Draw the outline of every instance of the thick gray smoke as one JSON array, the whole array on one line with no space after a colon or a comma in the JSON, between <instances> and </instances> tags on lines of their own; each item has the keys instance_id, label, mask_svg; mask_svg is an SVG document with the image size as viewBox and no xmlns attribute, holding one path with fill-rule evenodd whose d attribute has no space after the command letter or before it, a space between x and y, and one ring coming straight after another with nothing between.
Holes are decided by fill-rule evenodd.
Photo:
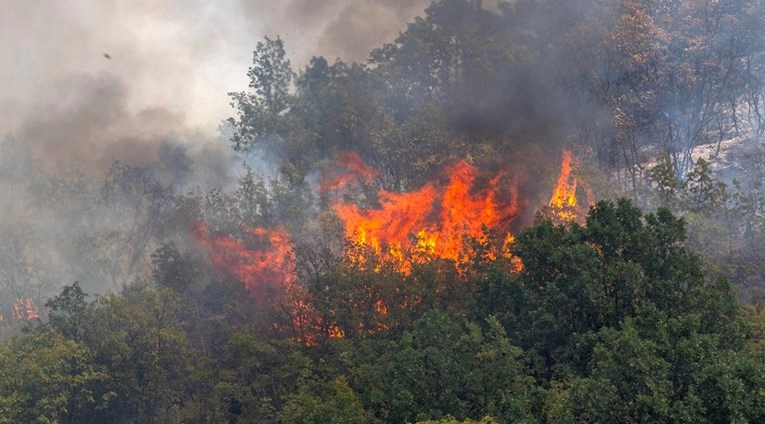
<instances>
[{"instance_id":1,"label":"thick gray smoke","mask_svg":"<svg viewBox=\"0 0 765 424\"><path fill-rule=\"evenodd\" d=\"M227 93L247 86L246 72L254 45L266 35L283 37L295 68L302 68L313 55L324 55L331 61L338 57L348 61L363 61L371 49L391 40L429 4L428 0L404 1L361 0L341 1L294 0L285 2L230 0L211 2L199 0L128 1L124 0L77 0L64 2L8 0L0 3L0 46L4 53L0 59L0 80L7 82L0 97L0 133L13 133L20 141L51 146L51 138L44 134L42 140L24 140L18 133L22 127L30 136L41 134L32 128L42 121L47 128L67 119L65 138L74 139L81 124L85 145L100 137L97 123L89 124L88 119L112 118L119 120L124 115L155 114L151 117L140 116L129 123L113 123L107 128L139 126L146 118L152 130L160 128L158 120L167 118L166 133L182 128L214 134L219 121L231 114ZM116 148L112 142L96 155L98 162ZM108 110L89 117L101 102L108 102ZM84 113L76 117L69 105ZM50 112L58 115L52 118L39 116ZM98 95L106 95L109 100L95 100ZM114 135L104 131L105 137L113 140ZM105 118L110 111L117 114ZM137 134L144 136L148 129Z\"/></svg>"},{"instance_id":2,"label":"thick gray smoke","mask_svg":"<svg viewBox=\"0 0 765 424\"><path fill-rule=\"evenodd\" d=\"M247 87L246 73L255 44L265 36L282 36L295 69L301 69L314 56L363 62L371 50L391 40L430 4L430 0L292 0L281 2L258 0L224 0L213 2L199 0L123 1L76 0L65 2L8 0L0 3L0 80L7 82L0 96L0 134L11 134L47 162L69 163L73 159L86 169L103 172L113 159L146 162L157 152L156 144L172 137L188 138L191 133L195 142L208 142L215 136L219 122L232 114L227 93ZM485 8L496 2L484 2Z\"/></svg>"},{"instance_id":3,"label":"thick gray smoke","mask_svg":"<svg viewBox=\"0 0 765 424\"><path fill-rule=\"evenodd\" d=\"M183 131L183 116L161 107L150 107L133 113L128 108L127 88L124 83L112 75L106 74L95 76L80 74L63 79L46 97L33 104L34 113L26 117L17 135L18 139L28 144L34 155L50 165L57 163L81 163L90 169L103 171L116 159L131 163L145 163L155 158L157 154L158 141L170 134Z\"/></svg>"},{"instance_id":4,"label":"thick gray smoke","mask_svg":"<svg viewBox=\"0 0 765 424\"><path fill-rule=\"evenodd\" d=\"M0 98L0 201L3 210L0 234L0 314L8 316L7 307L17 299L38 298L55 293L58 287L78 279L88 291L114 290L136 278L137 270L147 270L152 237L175 229L165 219L167 192L231 186L242 173L240 162L219 132L219 123L232 114L228 92L244 90L255 44L266 36L283 37L295 70L304 67L312 56L326 56L329 60L364 61L371 50L393 40L414 17L421 14L430 1L336 0L292 0L283 2L235 0L73 0L68 2L7 0L0 3L0 80L5 82ZM245 158L250 166L272 167L267 157Z\"/></svg>"},{"instance_id":5,"label":"thick gray smoke","mask_svg":"<svg viewBox=\"0 0 765 424\"><path fill-rule=\"evenodd\" d=\"M405 29L406 23L423 13L424 9L430 4L430 0L292 0L283 3L284 7L270 15L277 18L271 21L262 19L270 13L263 10L262 2L241 0L245 14L256 22L264 22L270 34L280 34L285 40L288 48L297 54L296 61L300 63L310 56L324 56L331 61L338 58L348 61L364 61L371 50L394 39L400 30Z\"/></svg>"}]
</instances>

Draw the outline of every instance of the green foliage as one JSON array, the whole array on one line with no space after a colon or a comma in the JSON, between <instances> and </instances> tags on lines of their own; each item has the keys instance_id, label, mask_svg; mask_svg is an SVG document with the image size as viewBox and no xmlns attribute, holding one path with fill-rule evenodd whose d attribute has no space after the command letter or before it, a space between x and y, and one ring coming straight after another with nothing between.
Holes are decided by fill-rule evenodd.
<instances>
[{"instance_id":1,"label":"green foliage","mask_svg":"<svg viewBox=\"0 0 765 424\"><path fill-rule=\"evenodd\" d=\"M464 420L458 420L453 417L449 417L438 420L433 420L417 421L417 424L497 424L497 422L493 417L487 416L479 420L474 420L470 419Z\"/></svg>"},{"instance_id":2,"label":"green foliage","mask_svg":"<svg viewBox=\"0 0 765 424\"><path fill-rule=\"evenodd\" d=\"M315 396L307 392L305 388L296 394L291 396L281 415L281 422L292 424L310 424L333 423L364 424L373 422L371 415L364 407L354 392L343 378L336 378L329 387L323 387L324 395Z\"/></svg>"},{"instance_id":3,"label":"green foliage","mask_svg":"<svg viewBox=\"0 0 765 424\"><path fill-rule=\"evenodd\" d=\"M293 75L289 60L285 58L284 42L279 38L275 40L265 37L264 41L257 44L253 59L253 64L248 73L250 80L250 88L254 89L260 103L272 114L279 114L288 107L288 91Z\"/></svg>"},{"instance_id":4,"label":"green foliage","mask_svg":"<svg viewBox=\"0 0 765 424\"><path fill-rule=\"evenodd\" d=\"M489 414L509 422L525 419L530 415L530 400L531 383L518 360L521 351L511 344L500 324L492 318L487 323L489 327L485 334L478 326L470 323L464 324L434 309L417 321L412 331L404 333L396 342L368 341L362 344L356 360L360 362L359 372L355 382L365 403L370 403L384 422L401 422L451 416L476 418Z\"/></svg>"},{"instance_id":5,"label":"green foliage","mask_svg":"<svg viewBox=\"0 0 765 424\"><path fill-rule=\"evenodd\" d=\"M519 272L500 260L467 262L459 274L452 262L417 264L407 276L382 268L367 269L329 262L316 268L304 301L320 313L325 326L339 324L348 329L345 339L332 338L326 327L305 345L267 327L281 323L279 311L249 311L254 306L234 296L214 297L215 280L194 296L168 288L127 287L121 295L97 296L91 303L76 282L48 301L49 321L8 339L0 348L0 409L7 422L278 422L301 423L348 422L638 422L757 422L765 418L765 365L759 309L748 308L743 322L728 282L706 277L697 257L686 249L684 221L664 209L645 216L627 200L597 203L587 218L587 225L556 226L546 221L519 233L512 250L525 264ZM187 255L166 245L155 254L158 282L185 281ZM385 313L376 308L378 299L389 305Z\"/></svg>"},{"instance_id":6,"label":"green foliage","mask_svg":"<svg viewBox=\"0 0 765 424\"><path fill-rule=\"evenodd\" d=\"M71 286L65 286L60 294L48 300L45 304L49 311L48 316L48 324L68 339L77 340L82 340L84 330L83 326L87 324L89 305L86 299L87 295L82 290L78 282L74 282Z\"/></svg>"},{"instance_id":7,"label":"green foliage","mask_svg":"<svg viewBox=\"0 0 765 424\"><path fill-rule=\"evenodd\" d=\"M325 58L313 58L295 80L294 94L287 93L292 75L281 40L266 39L256 46L254 65L248 74L254 93L231 93L237 117L228 119L233 128L232 142L235 149L247 151L255 147L276 146L268 151L278 154L280 172L294 182L299 182L317 166L338 153L351 150L360 153L363 159L382 172L377 184L394 189L417 187L447 164L462 159L493 158L499 145L509 144L507 133L528 135L538 129L529 127L529 116L534 109L506 101L512 90L507 81L518 78L520 64L526 57L515 39L521 36L504 25L501 17L464 0L440 0L428 7L423 18L418 18L394 41L371 53L368 67L337 61L331 64ZM281 99L276 107L271 107L273 97ZM273 89L273 81L280 81L279 90ZM269 90L278 92L279 96L268 96Z\"/></svg>"},{"instance_id":8,"label":"green foliage","mask_svg":"<svg viewBox=\"0 0 765 424\"><path fill-rule=\"evenodd\" d=\"M163 243L152 255L152 271L153 277L159 287L166 287L180 292L188 286L190 277L184 266L180 253L174 243Z\"/></svg>"},{"instance_id":9,"label":"green foliage","mask_svg":"<svg viewBox=\"0 0 765 424\"><path fill-rule=\"evenodd\" d=\"M0 344L0 422L228 423L269 422L299 423L692 422L765 422L765 320L759 304L740 312L728 281L706 271L734 274L742 280L762 278L765 199L758 184L728 188L714 179L710 163L691 160L694 146L738 132L743 106L755 131L762 133L762 4L753 1L569 2L559 0L502 2L493 13L482 8L479 1L437 0L390 43L373 52L366 66L315 58L298 74L293 72L281 38L258 42L248 74L250 92L230 93L237 117L228 119L236 152L277 156L278 175L263 175L248 167L233 190L192 191L179 196L148 167L114 163L96 196L74 180L56 184L18 164L32 163L9 142L2 145L0 180L12 195L18 187L4 180L28 178L30 184L46 184L52 199L71 209L66 195L98 198L89 208L109 215L102 229L59 236L73 247L68 257L84 276L100 275L115 287L142 276L119 293L88 298L76 282L46 302L49 318ZM449 164L511 161L529 183L520 187L523 201L538 189L534 165L564 133L575 148L616 176L612 191L645 190L644 164L650 152L664 150L646 180L657 193L643 203L663 207L646 215L627 200L596 203L583 224L558 225L545 221L519 232L511 252L524 263L520 271L484 254L456 263L440 260L415 263L405 276L362 246L344 246L342 226L325 210L339 193L314 193L312 176L338 153L353 150L381 174L361 187L358 203L374 205L378 188L400 191L422 186ZM250 227L288 226L295 237L299 272L286 300L275 290L256 298L233 276L216 269L174 232L202 218L215 235L243 236ZM4 230L2 288L4 307L44 285L33 249L16 233ZM89 228L94 212L82 206L72 224ZM364 266L337 256L346 247L368 258ZM719 260L702 262L693 250ZM475 242L477 253L492 247Z\"/></svg>"},{"instance_id":10,"label":"green foliage","mask_svg":"<svg viewBox=\"0 0 765 424\"><path fill-rule=\"evenodd\" d=\"M270 137L278 137L280 132L284 130L284 123L281 114L289 108L290 101L289 88L294 75L290 62L286 57L283 41L279 38L274 40L266 37L264 41L258 43L253 54L253 65L249 70L250 88L254 89L255 93L229 93L232 99L232 106L236 107L239 112L238 119L230 118L229 123L236 129L232 140L235 151L248 150L265 141Z\"/></svg>"},{"instance_id":11,"label":"green foliage","mask_svg":"<svg viewBox=\"0 0 765 424\"><path fill-rule=\"evenodd\" d=\"M573 372L582 372L588 360L590 346L586 335L607 328L620 328L626 318L634 315L641 308L650 305L664 311L671 317L698 309L701 296L697 293L706 283L697 257L686 250L682 244L685 239L684 222L665 209L645 216L627 200L621 200L616 203L600 202L591 210L585 227L574 224L568 227L557 226L544 222L518 234L514 252L523 262L524 268L515 278L525 292L523 305L517 304L518 314L506 323L516 329L537 372L546 378L566 376ZM519 298L512 285L508 284L509 296ZM711 309L705 313L716 313Z\"/></svg>"},{"instance_id":12,"label":"green foliage","mask_svg":"<svg viewBox=\"0 0 765 424\"><path fill-rule=\"evenodd\" d=\"M667 155L663 155L651 170L650 184L656 189L655 201L683 217L687 224L689 246L703 258L705 269L710 273L727 276L737 287L742 298L749 296L749 291L759 290L761 285L761 254L765 241L762 230L765 199L761 191L761 182L754 181L744 184L734 180L730 186L715 178L710 163L702 159L697 160L693 168L682 181L677 179Z\"/></svg>"},{"instance_id":13,"label":"green foliage","mask_svg":"<svg viewBox=\"0 0 765 424\"><path fill-rule=\"evenodd\" d=\"M650 181L655 187L660 205L668 208L686 213L713 215L723 211L729 198L726 186L723 182L717 180L713 177L710 163L702 159L698 159L695 164L682 181L677 176L671 164L669 155L661 154L658 162L651 170Z\"/></svg>"},{"instance_id":14,"label":"green foliage","mask_svg":"<svg viewBox=\"0 0 765 424\"><path fill-rule=\"evenodd\" d=\"M518 236L520 254L525 266L545 270L533 272L531 281L520 275L522 283L537 293L532 302L549 299L541 310L531 310L530 359L538 370L542 363L549 370L541 375L551 380L552 390L547 406L551 419L570 422L593 421L620 422L640 420L697 422L709 420L720 422L738 419L757 420L760 413L760 398L744 405L719 407L712 395L717 379L724 378L717 369L721 358L736 358L734 367L752 365L751 359L736 353L741 348L744 335L730 287L725 281L706 281L698 259L681 246L685 237L683 222L664 210L645 216L627 202L621 201L615 205L601 202L589 214L586 227L553 227L543 224ZM577 255L572 247L580 243L596 250L595 263ZM729 383L736 387L760 383L738 375ZM552 283L561 279L577 289L568 293ZM565 266L569 261L585 264L583 272L573 265ZM534 331L534 325L541 318L545 326ZM560 311L556 316L545 312L551 310ZM630 267L624 269L623 260L629 261ZM600 278L592 278L593 269ZM551 245L557 239L559 247Z\"/></svg>"},{"instance_id":15,"label":"green foliage","mask_svg":"<svg viewBox=\"0 0 765 424\"><path fill-rule=\"evenodd\" d=\"M69 340L56 331L48 331L41 328L14 336L4 342L0 349L0 410L2 414L0 422L9 423L27 422L32 423L69 423L89 421L91 416L88 412L108 406L112 397L110 393L99 390L100 386L109 380L108 371L93 362L93 352L88 346L74 340Z\"/></svg>"},{"instance_id":16,"label":"green foliage","mask_svg":"<svg viewBox=\"0 0 765 424\"><path fill-rule=\"evenodd\" d=\"M228 421L241 422L275 422L278 413L287 407L289 397L297 391L313 374L310 361L301 351L296 343L289 341L266 343L245 332L238 332L231 335L226 347L220 371L217 373L219 380L214 382L213 396L217 402L212 405L221 411Z\"/></svg>"},{"instance_id":17,"label":"green foliage","mask_svg":"<svg viewBox=\"0 0 765 424\"><path fill-rule=\"evenodd\" d=\"M670 208L674 206L677 200L677 192L680 188L682 184L678 178L672 165L670 156L666 153L659 156L658 162L651 170L651 182L655 185L660 204L662 206Z\"/></svg>"},{"instance_id":18,"label":"green foliage","mask_svg":"<svg viewBox=\"0 0 765 424\"><path fill-rule=\"evenodd\" d=\"M721 211L725 207L728 197L725 184L713 178L709 162L699 158L692 170L688 173L684 185L684 195L681 200L683 209L693 213L707 213L709 214Z\"/></svg>"},{"instance_id":19,"label":"green foliage","mask_svg":"<svg viewBox=\"0 0 765 424\"><path fill-rule=\"evenodd\" d=\"M151 291L139 289L125 297L108 296L97 299L92 319L97 324L90 336L89 341L97 355L96 360L111 371L107 389L115 393L114 407L104 410L104 416L114 419L130 414L139 420L169 419L176 399L182 399L188 383L189 361L192 357L189 348L187 336L182 327L180 298L170 290Z\"/></svg>"}]
</instances>

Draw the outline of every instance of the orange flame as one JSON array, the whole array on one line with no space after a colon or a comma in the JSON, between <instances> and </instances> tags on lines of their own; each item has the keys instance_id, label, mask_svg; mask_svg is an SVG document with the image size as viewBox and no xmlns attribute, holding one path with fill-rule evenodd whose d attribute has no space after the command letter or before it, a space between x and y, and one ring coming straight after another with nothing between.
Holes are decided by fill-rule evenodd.
<instances>
[{"instance_id":1,"label":"orange flame","mask_svg":"<svg viewBox=\"0 0 765 424\"><path fill-rule=\"evenodd\" d=\"M333 208L343 223L345 236L362 249L350 249L344 253L350 261L359 264L368 263L363 252L370 250L380 259L404 274L410 274L413 263L422 263L434 258L450 260L461 266L467 259L476 257L475 247L469 241L488 242L487 230L500 231L501 247L483 253L487 259L508 258L513 270L522 270L523 264L509 251L515 237L508 231L520 208L517 188L505 171L488 176L463 160L447 168L441 179L426 184L416 191L402 193L380 190L377 194L378 208L361 208L355 204L338 202ZM206 249L215 265L228 270L241 279L251 294L265 287L280 288L282 306L290 310L297 340L309 345L315 344L320 333L332 338L344 338L344 330L331 322L323 322L308 302L307 288L297 282L291 237L285 229L244 228L244 241L227 235L213 236L204 223L195 223L190 230L198 243ZM548 206L560 219L571 220L578 216L576 194L578 181L572 175L572 154L564 150L560 174ZM338 156L339 165L326 169L320 188L323 192L359 181L371 181L378 173L363 164L356 153L348 153ZM375 302L375 312L382 317L388 314L388 306L383 298ZM386 324L378 323L376 330L386 330Z\"/></svg>"},{"instance_id":2,"label":"orange flame","mask_svg":"<svg viewBox=\"0 0 765 424\"><path fill-rule=\"evenodd\" d=\"M377 177L378 172L365 165L358 154L354 152L341 153L337 157L337 164L324 168L323 177L319 190L323 193L331 189L334 189L354 181L370 181Z\"/></svg>"},{"instance_id":3,"label":"orange flame","mask_svg":"<svg viewBox=\"0 0 765 424\"><path fill-rule=\"evenodd\" d=\"M378 193L379 209L361 209L353 204L335 204L335 210L344 223L346 236L359 245L369 247L384 258L398 264L401 271L407 274L411 269L411 260L422 262L428 257L435 257L459 262L470 254L465 242L470 238L484 242L486 230L507 228L519 211L516 186L512 185L502 190L505 174L501 172L482 184L478 183L479 171L464 161L447 168L445 184L428 183L418 190L406 193L398 193L382 190ZM407 259L405 253L420 254L413 259ZM358 257L359 262L364 262L364 257Z\"/></svg>"},{"instance_id":4,"label":"orange flame","mask_svg":"<svg viewBox=\"0 0 765 424\"><path fill-rule=\"evenodd\" d=\"M244 227L246 241L237 240L228 235L212 236L206 224L201 222L197 222L191 226L192 233L198 243L208 251L214 264L220 268L226 269L241 279L250 293L261 287L285 287L291 284L295 278L291 238L288 232L283 228L269 230L259 227Z\"/></svg>"},{"instance_id":5,"label":"orange flame","mask_svg":"<svg viewBox=\"0 0 765 424\"><path fill-rule=\"evenodd\" d=\"M13 320L30 320L39 318L39 309L32 299L33 298L20 298L15 301L13 305Z\"/></svg>"},{"instance_id":6,"label":"orange flame","mask_svg":"<svg viewBox=\"0 0 765 424\"><path fill-rule=\"evenodd\" d=\"M585 213L582 207L578 207L576 194L577 190L577 181L576 177L572 175L572 155L569 150L564 149L561 163L560 172L550 200L548 212L552 215L551 218L560 223L564 223L583 220ZM588 206L594 205L594 198L589 188L585 186L586 198Z\"/></svg>"},{"instance_id":7,"label":"orange flame","mask_svg":"<svg viewBox=\"0 0 765 424\"><path fill-rule=\"evenodd\" d=\"M550 206L558 209L562 209L565 207L576 207L577 203L576 194L577 182L576 178L571 178L571 168L572 156L569 150L564 150L561 165L560 173L549 203Z\"/></svg>"},{"instance_id":8,"label":"orange flame","mask_svg":"<svg viewBox=\"0 0 765 424\"><path fill-rule=\"evenodd\" d=\"M265 297L261 300L273 301L290 312L295 339L307 345L316 344L317 313L304 301L307 297L304 286L296 284L295 261L290 234L282 227L272 230L259 227L244 227L244 240L239 240L227 235L212 236L206 224L198 221L191 226L191 232L198 244L207 250L213 263L219 268L227 270L240 279L250 293L258 298L274 288L278 298ZM342 337L342 331L336 327L329 329L330 337Z\"/></svg>"}]
</instances>

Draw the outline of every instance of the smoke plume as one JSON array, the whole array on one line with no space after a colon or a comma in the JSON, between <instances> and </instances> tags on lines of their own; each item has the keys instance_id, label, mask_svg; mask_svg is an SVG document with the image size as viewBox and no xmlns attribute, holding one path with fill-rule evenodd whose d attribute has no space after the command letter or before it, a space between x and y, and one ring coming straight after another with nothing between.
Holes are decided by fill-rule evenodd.
<instances>
[{"instance_id":1,"label":"smoke plume","mask_svg":"<svg viewBox=\"0 0 765 424\"><path fill-rule=\"evenodd\" d=\"M0 299L6 305L18 298L47 294L77 278L89 292L116 288L135 279L135 270L148 268L146 238L171 230L172 224L164 221L166 190L181 192L195 188L230 187L244 171L219 130L220 123L233 113L227 93L247 87L246 74L255 44L265 36L282 36L295 69L300 70L314 54L351 61L364 61L370 50L394 39L416 15L421 14L430 1L339 1L294 0L283 2L228 0L213 2L198 0L132 0L41 2L11 0L0 3L0 80L7 82L0 96L0 201L6 216L0 228L0 249L16 252L0 273ZM245 159L250 166L275 167L268 157L255 155Z\"/></svg>"}]
</instances>

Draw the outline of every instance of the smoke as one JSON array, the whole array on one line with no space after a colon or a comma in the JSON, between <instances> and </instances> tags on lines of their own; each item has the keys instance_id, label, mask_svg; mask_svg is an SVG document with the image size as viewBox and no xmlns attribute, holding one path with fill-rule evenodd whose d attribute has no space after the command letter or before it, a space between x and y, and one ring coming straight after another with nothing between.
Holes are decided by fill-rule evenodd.
<instances>
[{"instance_id":1,"label":"smoke","mask_svg":"<svg viewBox=\"0 0 765 424\"><path fill-rule=\"evenodd\" d=\"M104 172L114 159L129 163L146 163L157 158L159 146L170 138L183 143L202 143L201 150L214 148L218 124L232 114L227 93L240 90L247 85L246 72L254 45L266 35L283 37L295 68L301 69L313 55L363 62L372 49L392 40L416 15L421 15L431 0L404 1L362 0L293 0L282 2L232 0L209 2L201 0L123 1L78 0L65 3L11 0L0 3L0 47L5 52L0 61L0 80L8 82L0 96L0 134L11 134L47 165L76 165L92 173Z\"/></svg>"},{"instance_id":2,"label":"smoke","mask_svg":"<svg viewBox=\"0 0 765 424\"><path fill-rule=\"evenodd\" d=\"M330 59L339 58L350 61L364 61L371 50L393 40L399 32L405 28L405 24L421 14L431 1L429 0L361 0L349 2L340 0L322 1L304 1L297 0L290 2L287 11L288 15L294 17L301 28L310 27L316 22L322 22L321 26L314 27L318 30L315 35L318 54Z\"/></svg>"},{"instance_id":3,"label":"smoke","mask_svg":"<svg viewBox=\"0 0 765 424\"><path fill-rule=\"evenodd\" d=\"M285 2L282 11L275 20L262 20L263 12L262 3L242 0L247 15L268 28L270 34L281 34L287 43L287 47L296 53L297 63L304 64L305 58L312 56L324 56L331 61L336 58L347 61L364 62L372 50L394 40L400 32L406 29L406 24L423 15L426 8L431 4L432 0L292 0ZM500 2L496 0L488 0L482 3L487 10L496 10Z\"/></svg>"},{"instance_id":4,"label":"smoke","mask_svg":"<svg viewBox=\"0 0 765 424\"><path fill-rule=\"evenodd\" d=\"M145 239L170 229L162 219L166 189L181 192L198 187L232 187L242 172L241 162L270 174L277 167L269 152L258 152L248 158L235 157L219 128L221 121L234 114L227 93L244 89L254 46L264 36L282 36L295 69L303 68L313 56L364 62L371 50L393 40L417 16L421 16L431 0L290 0L282 2L227 0L212 2L201 0L74 0L67 2L8 0L0 3L0 79L6 83L0 97L0 135L10 134L0 151L0 202L6 218L0 227L0 247L26 246L0 274L0 296L20 297L56 291L53 287L79 279L90 292L116 288L132 279L134 270L149 269L144 259L152 247ZM9 293L12 280L20 284ZM122 177L122 187L112 183Z\"/></svg>"},{"instance_id":5,"label":"smoke","mask_svg":"<svg viewBox=\"0 0 765 424\"><path fill-rule=\"evenodd\" d=\"M182 129L183 117L169 110L157 107L148 108L132 113L127 106L127 89L124 83L112 75L103 74L98 76L79 75L67 77L57 85L48 97L33 105L34 113L22 123L18 136L32 150L33 154L47 164L84 162L85 168L101 171L106 170L113 160L117 159L132 163L145 163L156 157L158 147L155 141Z\"/></svg>"},{"instance_id":6,"label":"smoke","mask_svg":"<svg viewBox=\"0 0 765 424\"><path fill-rule=\"evenodd\" d=\"M363 61L370 50L390 40L429 4L428 0L387 2L378 0L339 1L295 0L277 3L265 1L224 0L212 3L200 0L129 1L125 0L53 2L31 2L11 0L0 3L0 45L5 53L0 60L0 79L13 82L0 97L0 131L13 132L32 112L41 97L55 102L51 92L60 82L76 75L97 76L106 71L123 86L127 107L133 111L156 107L169 110L173 115L184 115L189 126L202 126L213 132L218 122L230 114L227 93L246 86L246 71L255 44L266 35L284 37L295 65L302 68L314 54L350 61Z\"/></svg>"},{"instance_id":7,"label":"smoke","mask_svg":"<svg viewBox=\"0 0 765 424\"><path fill-rule=\"evenodd\" d=\"M363 62L371 50L393 40L399 32L406 28L406 23L421 15L426 7L430 4L431 0L353 0L290 0L282 2L277 6L261 1L240 0L236 6L240 9L245 27L259 29L260 33L256 39L263 35L280 35L284 40L294 63L301 67L313 56L324 56L331 61L338 58L348 61Z\"/></svg>"}]
</instances>

